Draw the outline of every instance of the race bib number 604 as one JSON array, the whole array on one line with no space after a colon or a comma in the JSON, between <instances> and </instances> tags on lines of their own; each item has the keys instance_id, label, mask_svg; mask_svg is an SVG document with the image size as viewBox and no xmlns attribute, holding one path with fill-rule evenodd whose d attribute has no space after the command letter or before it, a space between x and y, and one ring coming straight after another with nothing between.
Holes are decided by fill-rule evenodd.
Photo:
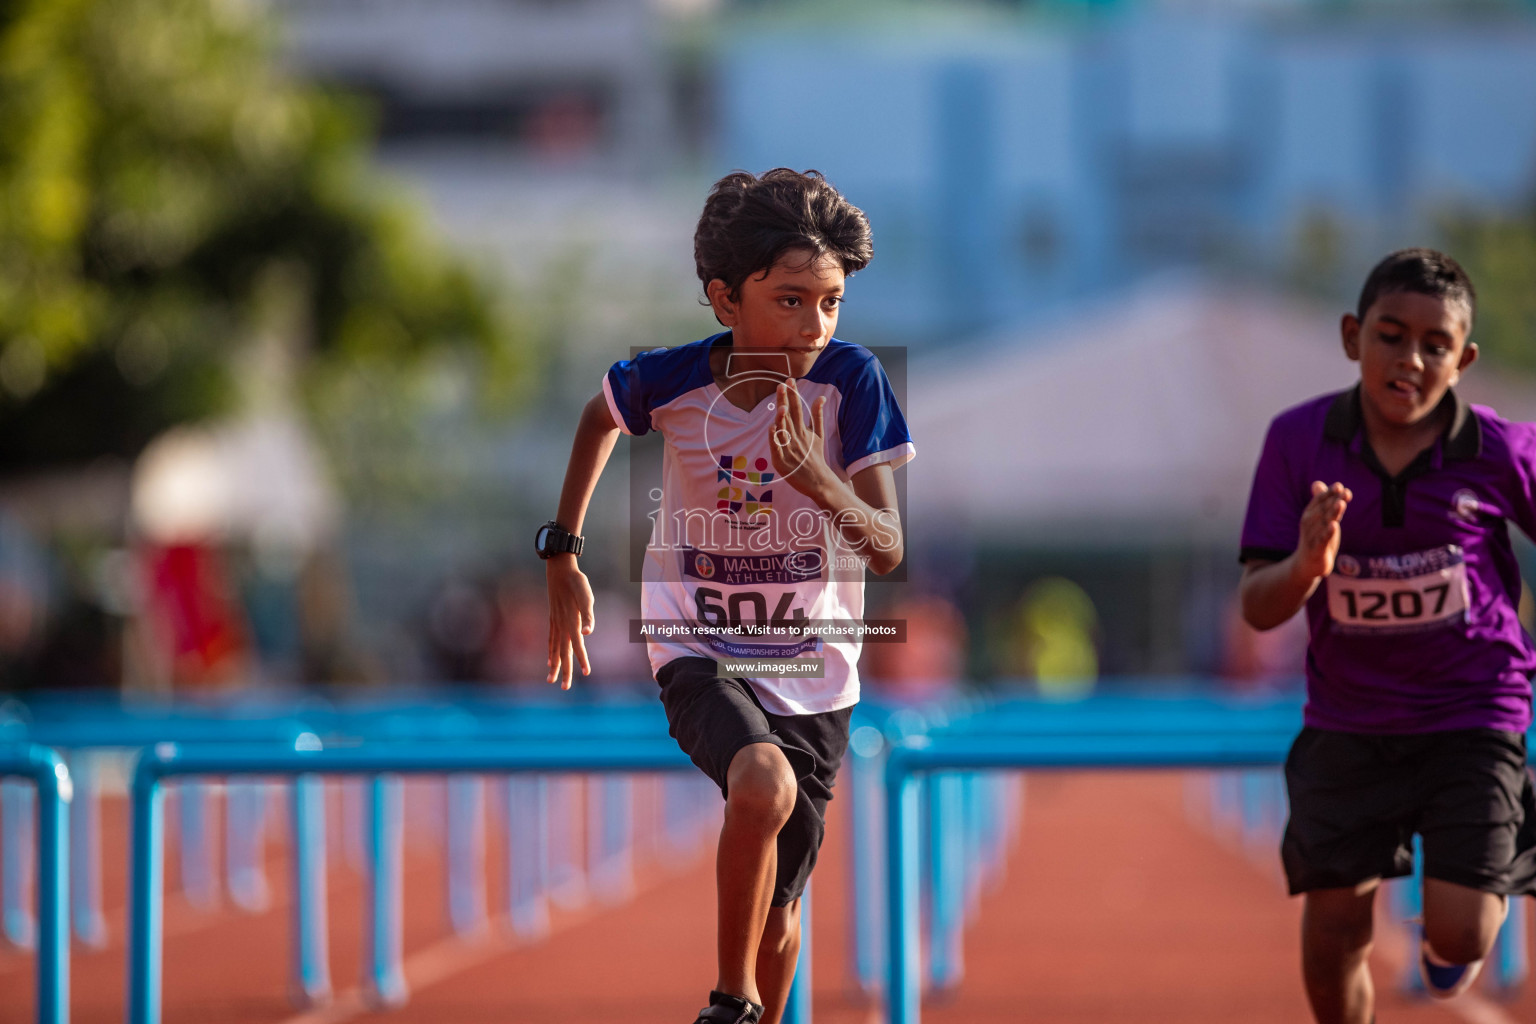
<instances>
[{"instance_id":1,"label":"race bib number 604","mask_svg":"<svg viewBox=\"0 0 1536 1024\"><path fill-rule=\"evenodd\" d=\"M1340 554L1327 581L1328 609L1337 632L1416 632L1464 621L1468 606L1467 578L1463 550L1454 544L1426 551L1400 555L1361 557Z\"/></svg>"}]
</instances>

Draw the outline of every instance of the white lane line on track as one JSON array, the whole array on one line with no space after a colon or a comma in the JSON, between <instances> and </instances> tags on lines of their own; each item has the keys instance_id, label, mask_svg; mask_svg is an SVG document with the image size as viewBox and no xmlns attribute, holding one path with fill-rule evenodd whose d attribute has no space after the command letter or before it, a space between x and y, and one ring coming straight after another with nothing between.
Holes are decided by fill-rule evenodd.
<instances>
[{"instance_id":1,"label":"white lane line on track","mask_svg":"<svg viewBox=\"0 0 1536 1024\"><path fill-rule=\"evenodd\" d=\"M280 912L290 905L286 895L270 898L263 909L253 912L236 909L231 901L223 900L211 909L192 906L178 891L166 895L162 918L162 940L229 923L233 914L236 920L253 918L262 914ZM71 946L74 954L97 954L125 948L124 939L128 924L126 907L117 907L104 913L108 939L104 945L97 947L82 946L75 937L71 920ZM0 978L14 971L33 971L35 949L21 950L0 941Z\"/></svg>"},{"instance_id":2,"label":"white lane line on track","mask_svg":"<svg viewBox=\"0 0 1536 1024\"><path fill-rule=\"evenodd\" d=\"M479 937L449 936L405 958L403 968L411 992L415 993L449 977L475 967L501 954L538 942L583 923L614 907L589 905L580 910L561 914L544 937L535 940L519 939L508 934L510 926L504 917L493 919L491 929ZM354 987L339 993L330 1005L313 1009L283 1020L278 1024L338 1024L374 1010L366 1001L360 988Z\"/></svg>"},{"instance_id":3,"label":"white lane line on track","mask_svg":"<svg viewBox=\"0 0 1536 1024\"><path fill-rule=\"evenodd\" d=\"M1446 1004L1446 1008L1456 1013L1471 1024L1517 1024L1516 1020L1502 1008L1475 993L1470 993Z\"/></svg>"},{"instance_id":4,"label":"white lane line on track","mask_svg":"<svg viewBox=\"0 0 1536 1024\"><path fill-rule=\"evenodd\" d=\"M593 899L580 909L559 912L551 922L549 931L542 937L532 940L515 937L504 915L493 918L489 929L478 936L466 937L451 935L405 958L403 967L410 991L414 994L436 983L473 968L499 955L542 941L623 906L609 904ZM339 1024L375 1010L365 999L360 987L352 987L337 994L329 1005L312 1009L283 1020L278 1024ZM630 897L637 897L692 867L698 858L693 854L684 854L671 867L655 873L646 884L637 883Z\"/></svg>"}]
</instances>

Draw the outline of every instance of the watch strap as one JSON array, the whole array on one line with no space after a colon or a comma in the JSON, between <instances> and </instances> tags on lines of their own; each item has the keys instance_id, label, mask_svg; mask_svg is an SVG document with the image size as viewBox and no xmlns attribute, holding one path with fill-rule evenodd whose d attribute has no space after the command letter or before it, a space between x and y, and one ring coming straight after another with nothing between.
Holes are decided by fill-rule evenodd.
<instances>
[{"instance_id":1,"label":"watch strap","mask_svg":"<svg viewBox=\"0 0 1536 1024\"><path fill-rule=\"evenodd\" d=\"M547 533L546 546L540 550L540 555L546 558L556 554L568 553L580 555L584 547L584 538L568 531L552 520L543 525Z\"/></svg>"}]
</instances>

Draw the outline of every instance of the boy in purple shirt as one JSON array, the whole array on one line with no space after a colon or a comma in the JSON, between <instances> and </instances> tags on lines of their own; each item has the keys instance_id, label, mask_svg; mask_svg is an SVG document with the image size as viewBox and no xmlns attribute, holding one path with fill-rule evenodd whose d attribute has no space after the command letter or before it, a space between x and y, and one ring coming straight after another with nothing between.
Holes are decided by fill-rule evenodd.
<instances>
[{"instance_id":1,"label":"boy in purple shirt","mask_svg":"<svg viewBox=\"0 0 1536 1024\"><path fill-rule=\"evenodd\" d=\"M1242 608L1248 623L1263 631L1286 621L1305 605L1310 629L1304 726L1285 764L1291 811L1281 849L1291 893L1304 893L1303 974L1309 1000L1319 1024L1367 1024L1374 1019L1374 996L1367 961L1372 941L1372 903L1381 879L1411 874L1413 833L1422 835L1425 874L1420 962L1429 992L1446 998L1468 988L1499 931L1510 894L1536 894L1536 803L1525 751L1536 654L1516 615L1521 584L1507 524L1536 537L1536 425L1508 423L1488 408L1470 406L1451 388L1478 355L1469 338L1476 304L1472 284L1454 259L1428 249L1392 253L1369 274L1357 307L1341 324L1344 351L1361 369L1359 385L1291 408L1272 422L1258 465L1242 534Z\"/></svg>"}]
</instances>

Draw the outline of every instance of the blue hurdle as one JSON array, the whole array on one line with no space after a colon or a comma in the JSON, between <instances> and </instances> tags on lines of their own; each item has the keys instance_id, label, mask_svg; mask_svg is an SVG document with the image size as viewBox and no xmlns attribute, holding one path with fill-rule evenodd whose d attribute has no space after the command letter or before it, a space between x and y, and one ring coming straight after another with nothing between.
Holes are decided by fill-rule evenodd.
<instances>
[{"instance_id":1,"label":"blue hurdle","mask_svg":"<svg viewBox=\"0 0 1536 1024\"><path fill-rule=\"evenodd\" d=\"M230 739L290 741L308 728L291 717L253 718L220 716L207 709L138 710L115 707L100 697L89 700L70 719L71 706L44 704L34 722L21 724L21 734L32 742L66 752L71 764L74 791L68 836L71 854L73 923L77 939L98 949L106 943L106 929L101 907L100 816L97 780L100 752L111 749L135 749L164 740L180 742L220 742ZM205 906L216 898L217 879L205 826L205 791L186 795L182 801L183 845L183 880L194 903ZM260 836L247 834L237 807L232 807L228 825L232 892L243 907L242 895L266 889L259 856L249 852ZM17 911L10 899L0 899L9 916Z\"/></svg>"},{"instance_id":2,"label":"blue hurdle","mask_svg":"<svg viewBox=\"0 0 1536 1024\"><path fill-rule=\"evenodd\" d=\"M72 796L71 779L64 761L52 750L33 744L7 743L0 746L0 776L29 778L36 787L37 837L36 1021L40 1024L67 1024L69 1016L69 954L67 806Z\"/></svg>"},{"instance_id":3,"label":"blue hurdle","mask_svg":"<svg viewBox=\"0 0 1536 1024\"><path fill-rule=\"evenodd\" d=\"M381 852L389 845L383 837L398 817L390 806L388 776L418 774L691 771L693 765L670 740L621 738L582 743L567 739L529 739L516 744L467 741L456 744L383 744L340 749L320 749L319 739L308 733L289 746L231 745L219 748L163 743L142 752L135 768L132 789L132 822L129 921L129 1024L153 1024L160 1020L163 936L161 900L163 893L163 783L173 778L204 775L243 776L257 775L304 776L335 774L374 776L374 831ZM370 954L374 990L386 1004L403 986L403 979L390 976L394 951L376 948ZM377 899L377 890L387 882L388 865L376 873L374 914L389 912ZM373 930L380 941L396 929L382 926ZM791 1005L807 1004L807 997L791 994ZM806 1015L795 1016L793 1024L806 1024ZM312 938L301 934L295 941L298 946Z\"/></svg>"},{"instance_id":4,"label":"blue hurdle","mask_svg":"<svg viewBox=\"0 0 1536 1024\"><path fill-rule=\"evenodd\" d=\"M448 865L446 894L450 923L458 935L473 936L485 932L489 926L485 880L486 795L483 778L476 776L451 776L446 783L447 848L444 854Z\"/></svg>"},{"instance_id":5,"label":"blue hurdle","mask_svg":"<svg viewBox=\"0 0 1536 1024\"><path fill-rule=\"evenodd\" d=\"M1005 778L996 774L939 772L928 787L926 869L928 985L937 990L956 987L964 975L963 937L969 907L976 905L984 880L1000 874L1018 803L1008 795ZM1300 726L1301 702L1287 699L1258 701L1184 697L1110 697L1071 702L1051 702L1029 697L1001 700L981 708L951 708L948 721L930 731L958 741L968 737L1067 737L1088 735L1129 739L1151 732L1187 733L1197 731L1234 730L1292 733ZM878 954L871 949L862 959L873 962Z\"/></svg>"},{"instance_id":6,"label":"blue hurdle","mask_svg":"<svg viewBox=\"0 0 1536 1024\"><path fill-rule=\"evenodd\" d=\"M884 895L887 866L882 838L884 834L883 761L886 740L880 729L871 724L860 724L857 713L849 744L849 769L851 828L850 840L852 892L851 934L852 960L855 977L861 989L868 994L877 994L883 981L885 910Z\"/></svg>"},{"instance_id":7,"label":"blue hurdle","mask_svg":"<svg viewBox=\"0 0 1536 1024\"><path fill-rule=\"evenodd\" d=\"M364 988L368 1001L376 1008L398 1007L406 1003L408 988L403 971L403 791L395 775L374 774L368 782L368 854L370 895L365 939L364 972L370 983Z\"/></svg>"},{"instance_id":8,"label":"blue hurdle","mask_svg":"<svg viewBox=\"0 0 1536 1024\"><path fill-rule=\"evenodd\" d=\"M1496 976L1501 987L1511 991L1523 984L1528 975L1530 954L1527 923L1530 903L1523 899L1511 898L1507 917L1498 939L1493 953Z\"/></svg>"},{"instance_id":9,"label":"blue hurdle","mask_svg":"<svg viewBox=\"0 0 1536 1024\"><path fill-rule=\"evenodd\" d=\"M1164 735L1039 735L989 736L979 733L962 736L935 735L909 737L892 747L886 758L886 805L889 866L887 903L888 941L886 993L891 1024L917 1024L920 1019L921 973L918 906L921 884L919 861L922 776L948 770L1221 767L1273 765L1283 761L1293 733L1265 729L1248 733Z\"/></svg>"},{"instance_id":10,"label":"blue hurdle","mask_svg":"<svg viewBox=\"0 0 1536 1024\"><path fill-rule=\"evenodd\" d=\"M28 878L34 873L32 861L35 845L33 830L34 789L23 782L0 781L0 820L6 829L8 841L0 848L0 935L6 943L18 949L31 950L36 945L36 923L25 896Z\"/></svg>"},{"instance_id":11,"label":"blue hurdle","mask_svg":"<svg viewBox=\"0 0 1536 1024\"><path fill-rule=\"evenodd\" d=\"M851 806L852 905L849 920L850 961L857 984L869 996L880 993L884 979L884 900L886 869L883 808L883 760L888 734L891 742L935 728L955 728L980 709L992 709L992 702L964 697L952 697L918 706L892 706L870 701L859 704L853 719L849 748L849 783ZM928 916L931 984L938 989L957 986L964 971L959 941L967 918L973 915L984 883L1001 873L1005 845L1016 802L1007 802L995 779L965 772L947 783L949 804L934 804L928 813L945 815L943 827L930 832L934 839L929 859L932 881L926 892L932 912Z\"/></svg>"},{"instance_id":12,"label":"blue hurdle","mask_svg":"<svg viewBox=\"0 0 1536 1024\"><path fill-rule=\"evenodd\" d=\"M591 894L611 903L627 898L632 888L630 781L611 776L587 783L588 863L577 862L570 845L576 822L570 818L568 801L548 798L551 784L559 791L582 784L578 778L508 780L508 814L509 920L516 935L535 939L547 929L549 898L567 906L578 906ZM310 714L329 742L510 742L567 737L577 741L613 738L648 738L666 734L666 722L658 702L628 703L477 705L478 716L455 704L389 703ZM449 780L446 880L450 921L460 934L474 935L488 923L485 899L483 781L474 776L456 776ZM397 1005L406 998L398 935L379 934L380 928L399 928L401 890L390 883L394 861L400 859L399 830L388 828L377 836L365 833L371 909L365 920L365 947L378 958L367 974L369 999L379 1006ZM370 809L363 821L378 820ZM381 792L377 800L396 799Z\"/></svg>"},{"instance_id":13,"label":"blue hurdle","mask_svg":"<svg viewBox=\"0 0 1536 1024\"><path fill-rule=\"evenodd\" d=\"M786 1007L781 1019L788 1024L806 1024L812 1020L812 911L811 884L808 879L802 895L800 913L801 943L797 956L796 975L786 1001Z\"/></svg>"},{"instance_id":14,"label":"blue hurdle","mask_svg":"<svg viewBox=\"0 0 1536 1024\"><path fill-rule=\"evenodd\" d=\"M370 738L513 739L571 732L589 736L660 735L666 728L659 704L477 704L478 717L459 704L394 698L339 710L319 702L126 709L104 695L81 706L44 701L30 730L71 749L82 770L87 798L74 804L75 933L85 942L103 941L99 898L100 858L94 778L95 753L99 748L141 746L160 740L198 742L226 739L289 739L307 730L307 722L346 743ZM449 779L446 875L450 919L458 932L473 935L488 921L485 904L483 800L474 795L484 782L474 775ZM364 945L374 956L365 989L376 1004L389 1006L406 997L399 955L399 887L389 884L400 841L387 822L363 867L371 879ZM267 784L232 780L226 788L229 806L228 868L230 897L244 909L257 909L265 902L266 884L260 857ZM194 904L208 905L218 897L203 805L210 788L191 780L178 786L184 883ZM298 944L290 989L296 1004L314 1007L330 999L330 977L324 951L324 899L298 899L293 908L295 935L312 937ZM601 821L592 850L594 865L607 873L611 897L621 898L628 880L628 806L602 796L628 784L613 780L593 790L592 810ZM292 793L293 830L313 837L302 845L299 886L324 894L324 859L309 856L311 850L323 848L324 816L320 782ZM513 843L507 869L520 883L510 888L519 900L511 916L516 933L531 939L544 930L538 922L551 871L539 867L535 892L527 893L528 843ZM31 936L31 914L17 895L28 873L15 842L6 844L7 918L20 935ZM534 858L547 865L546 835L520 826L514 831L533 840ZM18 803L31 800L31 788L13 785L3 790L5 799ZM583 866L572 861L566 865L586 890ZM7 734L25 735L22 722L6 721ZM30 811L8 815L10 821L30 820ZM307 716L304 723L290 716L298 709Z\"/></svg>"},{"instance_id":15,"label":"blue hurdle","mask_svg":"<svg viewBox=\"0 0 1536 1024\"><path fill-rule=\"evenodd\" d=\"M524 938L537 938L547 934L550 925L547 892L549 886L548 825L548 780L543 777L512 777L507 780L507 812L508 830L507 881L508 917L514 933Z\"/></svg>"},{"instance_id":16,"label":"blue hurdle","mask_svg":"<svg viewBox=\"0 0 1536 1024\"><path fill-rule=\"evenodd\" d=\"M994 734L972 722L897 741L887 755L885 780L887 843L890 860L887 882L888 955L886 967L890 1020L895 1024L917 1024L920 1018L921 974L918 908L921 880L919 869L923 778L959 769L1080 769L1099 768L1152 769L1183 768L1271 769L1283 763L1297 726L1280 706L1226 707L1218 717L1197 714L1189 719L1193 726L1179 730L1176 716L1143 718L1143 732L1130 728L1131 720L1083 715L1076 736L1062 715L1047 716L1047 727L1038 732L1010 730L1023 727L1024 717L989 712L986 718L1002 732ZM1505 971L1504 957L1513 978L1524 969L1524 947L1519 920L1501 937L1496 970ZM1231 778L1251 793L1264 787L1243 786L1240 775ZM1111 724L1108 732L1098 732L1095 725Z\"/></svg>"},{"instance_id":17,"label":"blue hurdle","mask_svg":"<svg viewBox=\"0 0 1536 1024\"><path fill-rule=\"evenodd\" d=\"M101 851L99 839L101 833L99 779L99 751L79 750L69 756L74 789L70 810L69 832L71 884L71 911L74 934L80 943L99 950L107 945L108 933L102 906Z\"/></svg>"}]
</instances>

